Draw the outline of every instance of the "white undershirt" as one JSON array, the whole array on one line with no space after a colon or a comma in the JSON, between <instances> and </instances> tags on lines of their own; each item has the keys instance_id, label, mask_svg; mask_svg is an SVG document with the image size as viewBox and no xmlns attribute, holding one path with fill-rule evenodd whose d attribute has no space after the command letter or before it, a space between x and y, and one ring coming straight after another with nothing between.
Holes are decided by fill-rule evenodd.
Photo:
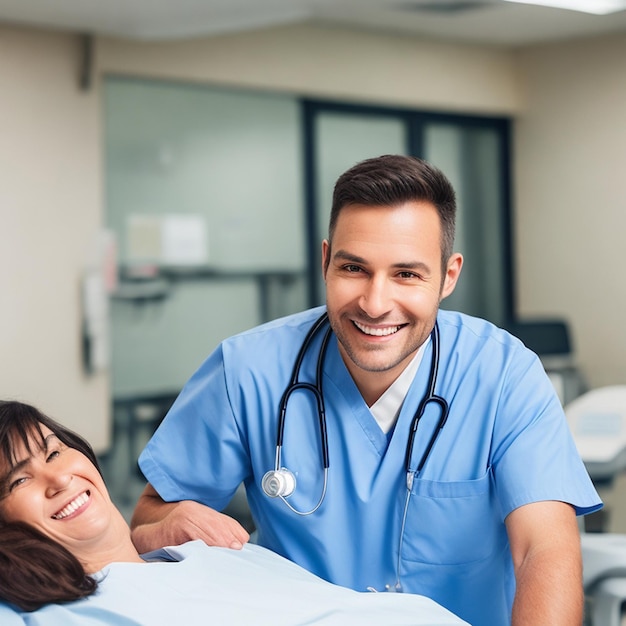
<instances>
[{"instance_id":1,"label":"white undershirt","mask_svg":"<svg viewBox=\"0 0 626 626\"><path fill-rule=\"evenodd\" d=\"M400 412L404 400L413 381L423 357L424 351L430 340L430 335L419 349L414 357L401 374L374 404L369 409L382 430L386 435L393 428Z\"/></svg>"}]
</instances>

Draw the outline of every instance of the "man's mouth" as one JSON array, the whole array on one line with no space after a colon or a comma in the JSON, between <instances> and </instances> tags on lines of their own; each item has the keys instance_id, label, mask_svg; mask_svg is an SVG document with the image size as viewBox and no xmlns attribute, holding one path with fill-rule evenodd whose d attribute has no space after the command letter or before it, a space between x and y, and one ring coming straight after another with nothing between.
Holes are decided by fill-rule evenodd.
<instances>
[{"instance_id":1,"label":"man's mouth","mask_svg":"<svg viewBox=\"0 0 626 626\"><path fill-rule=\"evenodd\" d=\"M60 520L65 518L72 514L86 504L89 500L90 496L90 492L87 490L78 496L73 500L66 505L60 510L51 517L56 520Z\"/></svg>"},{"instance_id":2,"label":"man's mouth","mask_svg":"<svg viewBox=\"0 0 626 626\"><path fill-rule=\"evenodd\" d=\"M377 327L371 327L358 322L353 320L354 325L363 333L372 336L377 336L379 337L391 335L397 332L402 326L400 325L384 327L385 328Z\"/></svg>"}]
</instances>

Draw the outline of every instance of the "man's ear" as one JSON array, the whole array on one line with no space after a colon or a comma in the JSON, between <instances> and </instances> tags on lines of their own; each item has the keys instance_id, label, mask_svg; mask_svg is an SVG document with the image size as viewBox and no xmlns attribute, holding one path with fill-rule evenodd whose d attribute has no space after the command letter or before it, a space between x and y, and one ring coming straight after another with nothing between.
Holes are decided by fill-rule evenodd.
<instances>
[{"instance_id":1,"label":"man's ear","mask_svg":"<svg viewBox=\"0 0 626 626\"><path fill-rule=\"evenodd\" d=\"M321 261L321 266L323 279L326 280L326 276L330 260L330 242L325 238L322 242Z\"/></svg>"},{"instance_id":2,"label":"man's ear","mask_svg":"<svg viewBox=\"0 0 626 626\"><path fill-rule=\"evenodd\" d=\"M442 299L450 295L454 290L461 272L463 261L463 256L459 253L453 253L448 260L446 268L446 272L443 283L441 295L441 299Z\"/></svg>"}]
</instances>

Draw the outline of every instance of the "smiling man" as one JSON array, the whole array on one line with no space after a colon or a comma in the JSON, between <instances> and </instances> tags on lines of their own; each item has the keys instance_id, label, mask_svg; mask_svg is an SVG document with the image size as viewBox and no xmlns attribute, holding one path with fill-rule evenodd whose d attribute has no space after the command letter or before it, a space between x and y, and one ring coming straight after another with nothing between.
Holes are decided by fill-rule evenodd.
<instances>
[{"instance_id":1,"label":"smiling man","mask_svg":"<svg viewBox=\"0 0 626 626\"><path fill-rule=\"evenodd\" d=\"M212 544L239 548L249 537L235 521L219 513L243 481L261 543L332 582L362 591L400 591L427 595L475 626L570 625L582 622L581 560L576 517L602 506L574 446L559 402L538 358L508 333L485 321L439 309L440 301L454 291L464 260L454 251L455 194L444 174L421 159L390 154L359 163L342 175L335 186L328 239L322 243L322 268L327 290L327 306L275 321L224 341L194 374L142 454L139 463L149 482L135 512L133 538L141 550L198 538Z\"/></svg>"}]
</instances>

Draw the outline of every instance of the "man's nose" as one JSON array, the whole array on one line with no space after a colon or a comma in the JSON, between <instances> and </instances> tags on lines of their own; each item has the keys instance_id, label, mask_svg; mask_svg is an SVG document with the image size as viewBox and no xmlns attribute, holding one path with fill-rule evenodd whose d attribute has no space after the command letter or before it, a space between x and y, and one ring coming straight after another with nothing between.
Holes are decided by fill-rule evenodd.
<instances>
[{"instance_id":1,"label":"man's nose","mask_svg":"<svg viewBox=\"0 0 626 626\"><path fill-rule=\"evenodd\" d=\"M380 276L372 276L365 286L359 301L360 308L371 318L374 319L381 317L392 309L392 287L386 277Z\"/></svg>"}]
</instances>

